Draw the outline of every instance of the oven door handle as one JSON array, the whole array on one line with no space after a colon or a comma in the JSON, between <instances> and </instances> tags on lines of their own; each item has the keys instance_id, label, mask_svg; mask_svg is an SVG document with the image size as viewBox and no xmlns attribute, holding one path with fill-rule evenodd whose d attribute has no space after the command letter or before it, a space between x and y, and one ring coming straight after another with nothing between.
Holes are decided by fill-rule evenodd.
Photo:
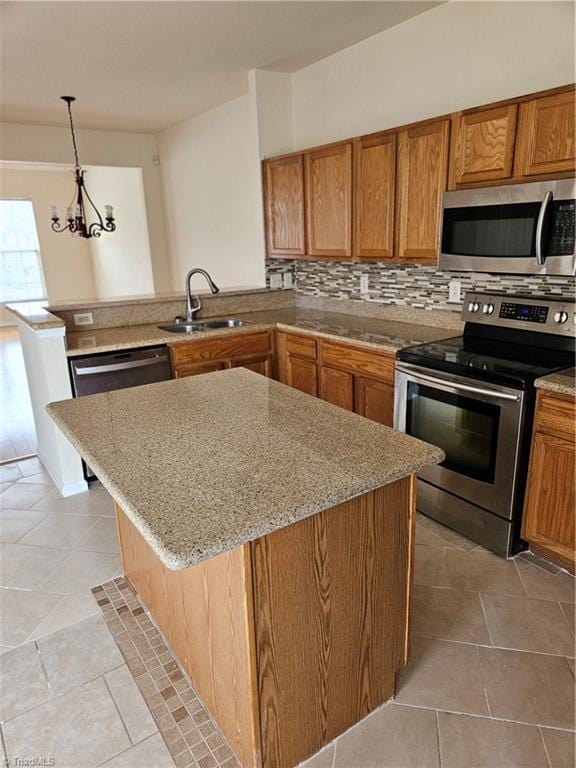
<instances>
[{"instance_id":1,"label":"oven door handle","mask_svg":"<svg viewBox=\"0 0 576 768\"><path fill-rule=\"evenodd\" d=\"M545 263L545 258L543 254L543 230L546 212L553 195L551 191L547 191L541 204L537 220L535 239L535 247L536 261L539 266L543 266Z\"/></svg>"},{"instance_id":2,"label":"oven door handle","mask_svg":"<svg viewBox=\"0 0 576 768\"><path fill-rule=\"evenodd\" d=\"M521 399L519 395L511 394L454 382L429 376L411 371L403 371L403 369L397 366L398 371L407 375L417 383L421 380L432 384L449 386L455 389L475 394L491 396L499 399L517 402Z\"/></svg>"}]
</instances>

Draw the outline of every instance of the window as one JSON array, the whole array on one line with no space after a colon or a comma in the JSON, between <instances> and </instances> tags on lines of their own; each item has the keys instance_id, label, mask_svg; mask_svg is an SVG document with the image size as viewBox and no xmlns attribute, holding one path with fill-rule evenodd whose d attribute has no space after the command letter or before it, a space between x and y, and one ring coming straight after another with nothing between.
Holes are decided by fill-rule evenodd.
<instances>
[{"instance_id":1,"label":"window","mask_svg":"<svg viewBox=\"0 0 576 768\"><path fill-rule=\"evenodd\" d=\"M28 200L14 199L2 199L0 203L0 302L4 303L18 301L46 299L46 292L32 202Z\"/></svg>"}]
</instances>

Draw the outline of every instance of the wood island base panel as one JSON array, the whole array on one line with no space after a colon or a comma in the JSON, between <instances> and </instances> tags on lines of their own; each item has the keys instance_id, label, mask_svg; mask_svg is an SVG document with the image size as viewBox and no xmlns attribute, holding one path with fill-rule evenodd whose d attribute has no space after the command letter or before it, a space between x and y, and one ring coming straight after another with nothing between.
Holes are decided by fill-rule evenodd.
<instances>
[{"instance_id":1,"label":"wood island base panel","mask_svg":"<svg viewBox=\"0 0 576 768\"><path fill-rule=\"evenodd\" d=\"M167 569L116 503L119 538L125 575L167 639L194 686L244 768L290 768L310 756L394 695L396 672L406 663L412 566L415 495L414 476L406 477L179 571Z\"/></svg>"}]
</instances>

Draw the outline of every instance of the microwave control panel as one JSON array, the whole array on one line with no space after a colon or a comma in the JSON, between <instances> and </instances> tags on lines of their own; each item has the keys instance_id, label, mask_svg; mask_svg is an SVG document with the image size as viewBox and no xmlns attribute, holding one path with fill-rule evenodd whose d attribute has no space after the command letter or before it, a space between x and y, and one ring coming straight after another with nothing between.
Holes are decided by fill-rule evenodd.
<instances>
[{"instance_id":1,"label":"microwave control panel","mask_svg":"<svg viewBox=\"0 0 576 768\"><path fill-rule=\"evenodd\" d=\"M560 200L553 203L553 212L548 252L548 255L555 256L572 255L575 251L576 229L576 200Z\"/></svg>"}]
</instances>

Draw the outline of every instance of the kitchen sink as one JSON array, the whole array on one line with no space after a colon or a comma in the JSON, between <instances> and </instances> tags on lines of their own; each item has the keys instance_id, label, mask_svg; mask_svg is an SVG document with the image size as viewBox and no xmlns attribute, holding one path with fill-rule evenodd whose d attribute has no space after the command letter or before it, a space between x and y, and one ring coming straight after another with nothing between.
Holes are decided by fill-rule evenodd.
<instances>
[{"instance_id":1,"label":"kitchen sink","mask_svg":"<svg viewBox=\"0 0 576 768\"><path fill-rule=\"evenodd\" d=\"M188 334L196 333L213 329L236 328L250 323L248 321L232 318L227 318L216 320L209 320L189 323L183 322L178 322L160 325L158 327L159 329L173 333Z\"/></svg>"}]
</instances>

